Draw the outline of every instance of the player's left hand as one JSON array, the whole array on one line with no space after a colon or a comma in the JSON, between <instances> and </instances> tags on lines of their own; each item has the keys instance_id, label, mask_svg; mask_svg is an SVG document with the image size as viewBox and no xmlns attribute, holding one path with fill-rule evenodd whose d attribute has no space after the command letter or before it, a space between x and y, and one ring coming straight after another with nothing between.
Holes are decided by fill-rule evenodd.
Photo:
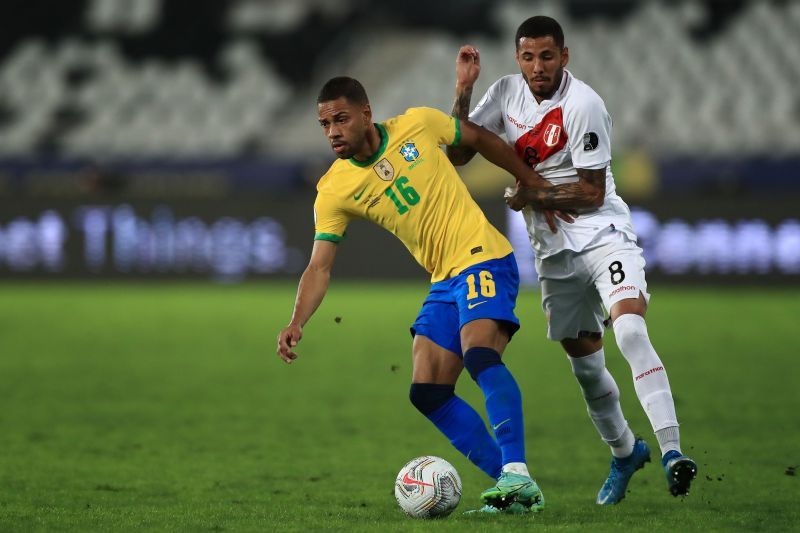
<instances>
[{"instance_id":1,"label":"player's left hand","mask_svg":"<svg viewBox=\"0 0 800 533\"><path fill-rule=\"evenodd\" d=\"M480 56L478 50L474 47L470 45L465 45L460 48L456 61L456 72L457 86L462 87L472 87L479 76L480 72Z\"/></svg>"},{"instance_id":2,"label":"player's left hand","mask_svg":"<svg viewBox=\"0 0 800 533\"><path fill-rule=\"evenodd\" d=\"M516 190L510 187L506 188L505 194L504 196L506 204L514 211L519 211L527 205L527 203L524 199L521 194L525 188L517 184Z\"/></svg>"},{"instance_id":3,"label":"player's left hand","mask_svg":"<svg viewBox=\"0 0 800 533\"><path fill-rule=\"evenodd\" d=\"M302 328L298 325L294 324L290 324L280 332L277 338L278 344L277 351L277 355L288 364L292 363L298 356L293 350L302 337Z\"/></svg>"}]
</instances>

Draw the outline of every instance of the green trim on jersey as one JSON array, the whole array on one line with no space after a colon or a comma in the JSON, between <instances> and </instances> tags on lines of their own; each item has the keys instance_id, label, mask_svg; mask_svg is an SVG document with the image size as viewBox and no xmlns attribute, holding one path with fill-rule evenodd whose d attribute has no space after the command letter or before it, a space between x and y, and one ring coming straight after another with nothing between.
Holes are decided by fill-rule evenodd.
<instances>
[{"instance_id":1,"label":"green trim on jersey","mask_svg":"<svg viewBox=\"0 0 800 533\"><path fill-rule=\"evenodd\" d=\"M381 137L381 142L378 151L365 161L359 161L353 158L348 159L351 163L358 167L366 167L371 165L378 161L378 160L383 154L388 144L388 134L385 128L382 124L374 123Z\"/></svg>"},{"instance_id":2,"label":"green trim on jersey","mask_svg":"<svg viewBox=\"0 0 800 533\"><path fill-rule=\"evenodd\" d=\"M459 144L461 137L461 132L460 121L458 117L454 117L455 125L455 134L453 142L452 141L451 146L456 146Z\"/></svg>"},{"instance_id":3,"label":"green trim on jersey","mask_svg":"<svg viewBox=\"0 0 800 533\"><path fill-rule=\"evenodd\" d=\"M315 240L323 240L335 243L341 242L344 238L344 236L340 236L335 234L327 233L316 233L314 239Z\"/></svg>"}]
</instances>

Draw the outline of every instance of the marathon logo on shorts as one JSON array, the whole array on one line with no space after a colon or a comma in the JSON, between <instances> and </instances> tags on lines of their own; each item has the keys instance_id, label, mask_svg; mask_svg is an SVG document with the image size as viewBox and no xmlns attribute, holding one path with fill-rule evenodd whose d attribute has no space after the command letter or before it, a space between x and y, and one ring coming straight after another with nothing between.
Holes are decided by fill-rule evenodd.
<instances>
[{"instance_id":1,"label":"marathon logo on shorts","mask_svg":"<svg viewBox=\"0 0 800 533\"><path fill-rule=\"evenodd\" d=\"M635 381L637 381L644 377L645 377L656 372L663 371L665 371L664 370L663 366L659 366L654 368L653 368L642 373L635 377Z\"/></svg>"},{"instance_id":2,"label":"marathon logo on shorts","mask_svg":"<svg viewBox=\"0 0 800 533\"><path fill-rule=\"evenodd\" d=\"M637 286L632 286L628 285L630 286L622 286L617 288L609 294L609 298L610 298L621 292L626 291L631 291L638 290Z\"/></svg>"}]
</instances>

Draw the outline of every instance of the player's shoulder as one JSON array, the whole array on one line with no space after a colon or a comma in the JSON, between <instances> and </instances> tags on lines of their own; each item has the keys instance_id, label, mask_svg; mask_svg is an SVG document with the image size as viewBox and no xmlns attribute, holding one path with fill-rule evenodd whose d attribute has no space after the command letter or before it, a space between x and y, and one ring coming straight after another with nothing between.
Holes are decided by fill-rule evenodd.
<instances>
[{"instance_id":1,"label":"player's shoulder","mask_svg":"<svg viewBox=\"0 0 800 533\"><path fill-rule=\"evenodd\" d=\"M333 162L327 171L319 178L316 188L319 194L329 194L337 189L336 183L337 181L336 177L347 173L351 164L348 160L338 159Z\"/></svg>"},{"instance_id":2,"label":"player's shoulder","mask_svg":"<svg viewBox=\"0 0 800 533\"><path fill-rule=\"evenodd\" d=\"M593 108L598 107L605 110L605 104L602 98L590 85L583 81L568 73L570 77L569 82L569 87L567 93L568 104L565 108L571 108L578 111L583 110L589 110Z\"/></svg>"},{"instance_id":3,"label":"player's shoulder","mask_svg":"<svg viewBox=\"0 0 800 533\"><path fill-rule=\"evenodd\" d=\"M521 74L510 74L501 77L494 82L489 88L487 92L494 97L500 99L507 96L517 94L527 89L524 79Z\"/></svg>"},{"instance_id":4,"label":"player's shoulder","mask_svg":"<svg viewBox=\"0 0 800 533\"><path fill-rule=\"evenodd\" d=\"M441 111L434 108L421 106L423 107L412 107L407 109L403 114L388 120L387 123L394 121L400 122L407 121L411 121L423 123L423 124L432 118L440 116L447 116Z\"/></svg>"}]
</instances>

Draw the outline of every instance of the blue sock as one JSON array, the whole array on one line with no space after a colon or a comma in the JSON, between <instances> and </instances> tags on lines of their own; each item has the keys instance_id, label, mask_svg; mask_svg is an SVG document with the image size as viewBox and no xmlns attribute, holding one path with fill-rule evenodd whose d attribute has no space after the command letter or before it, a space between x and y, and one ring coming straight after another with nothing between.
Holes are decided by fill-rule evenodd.
<instances>
[{"instance_id":1,"label":"blue sock","mask_svg":"<svg viewBox=\"0 0 800 533\"><path fill-rule=\"evenodd\" d=\"M489 420L502 453L502 465L514 462L526 462L525 455L524 430L521 395L518 385L510 372L502 362L499 354L494 349L477 347L469 349L464 355L465 366L484 394L486 407Z\"/></svg>"},{"instance_id":2,"label":"blue sock","mask_svg":"<svg viewBox=\"0 0 800 533\"><path fill-rule=\"evenodd\" d=\"M474 464L494 479L498 478L501 472L502 464L501 449L489 433L482 418L472 407L459 397L453 396L448 402L432 413L428 417L441 432L445 434L452 444Z\"/></svg>"},{"instance_id":3,"label":"blue sock","mask_svg":"<svg viewBox=\"0 0 800 533\"><path fill-rule=\"evenodd\" d=\"M453 385L430 384L411 384L411 401L450 441L452 445L463 454L475 465L494 479L500 476L502 465L502 455L498 444L489 433L481 416L467 403L455 395Z\"/></svg>"}]
</instances>

